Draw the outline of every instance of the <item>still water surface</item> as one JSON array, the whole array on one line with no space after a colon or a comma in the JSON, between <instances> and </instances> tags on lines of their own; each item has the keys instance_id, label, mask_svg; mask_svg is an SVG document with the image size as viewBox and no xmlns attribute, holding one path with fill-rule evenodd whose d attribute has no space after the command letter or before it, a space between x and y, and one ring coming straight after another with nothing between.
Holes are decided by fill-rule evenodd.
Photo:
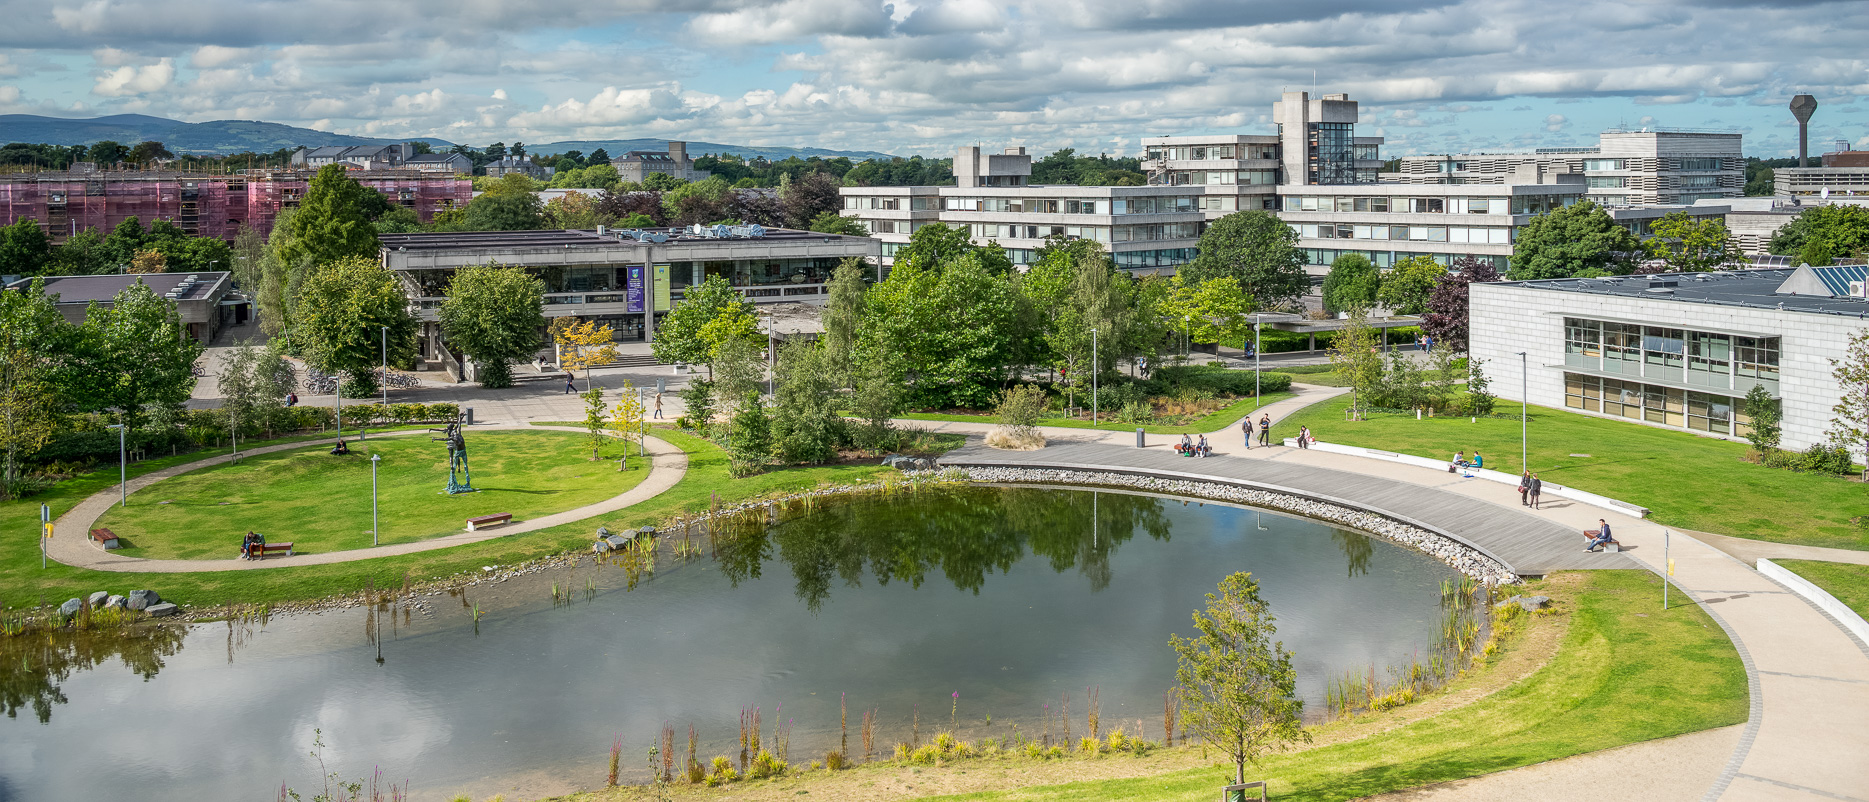
<instances>
[{"instance_id":1,"label":"still water surface","mask_svg":"<svg viewBox=\"0 0 1869 802\"><path fill-rule=\"evenodd\" d=\"M1174 681L1170 633L1191 634L1190 614L1227 573L1251 570L1278 619L1279 637L1295 655L1301 695L1317 709L1327 679L1351 668L1403 663L1432 644L1438 623L1440 581L1456 574L1426 556L1320 522L1243 508L1121 493L1029 488L971 488L842 502L798 516L703 559L663 567L633 586L622 568L591 565L426 599L433 612L402 607L279 618L264 624L203 624L124 642L0 643L0 801L72 799L274 799L281 785L321 789L311 743L320 730L328 769L353 779L381 768L385 782L408 780L418 800L503 792L522 798L600 785L612 739L622 737L627 771L669 723L684 753L688 724L698 728L703 758L736 750L740 708L759 705L767 729L780 719L793 723L791 761L801 764L838 746L839 694L848 694L853 752L863 709L878 711L877 746L908 739L916 711L923 740L955 718L965 739L1038 732L1068 693L1074 734L1084 731L1085 687L1100 687L1102 722L1160 740L1162 694ZM551 600L551 583L573 590L568 603ZM487 611L476 627L466 605Z\"/></svg>"}]
</instances>

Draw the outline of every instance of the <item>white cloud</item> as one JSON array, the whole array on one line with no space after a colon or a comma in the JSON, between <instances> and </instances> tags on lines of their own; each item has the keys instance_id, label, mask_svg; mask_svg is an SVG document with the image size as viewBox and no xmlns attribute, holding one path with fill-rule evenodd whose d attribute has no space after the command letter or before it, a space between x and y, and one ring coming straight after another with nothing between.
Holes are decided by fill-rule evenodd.
<instances>
[{"instance_id":1,"label":"white cloud","mask_svg":"<svg viewBox=\"0 0 1869 802\"><path fill-rule=\"evenodd\" d=\"M1544 121L1544 127L1546 131L1553 132L1558 132L1570 127L1571 123L1565 115L1557 114L1551 114L1546 117Z\"/></svg>"},{"instance_id":2,"label":"white cloud","mask_svg":"<svg viewBox=\"0 0 1869 802\"><path fill-rule=\"evenodd\" d=\"M98 78L92 90L94 94L106 97L121 97L147 94L166 88L175 78L175 67L171 58L162 58L157 63L143 66L123 66L106 72Z\"/></svg>"}]
</instances>

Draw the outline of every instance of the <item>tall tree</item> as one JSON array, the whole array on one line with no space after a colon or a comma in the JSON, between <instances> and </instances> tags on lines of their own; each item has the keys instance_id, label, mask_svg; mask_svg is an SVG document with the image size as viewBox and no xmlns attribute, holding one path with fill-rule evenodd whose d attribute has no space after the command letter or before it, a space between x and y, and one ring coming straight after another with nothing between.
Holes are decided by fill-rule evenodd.
<instances>
[{"instance_id":1,"label":"tall tree","mask_svg":"<svg viewBox=\"0 0 1869 802\"><path fill-rule=\"evenodd\" d=\"M489 389L512 386L511 363L528 358L539 350L542 331L546 323L543 313L544 284L541 280L518 268L488 264L473 266L457 271L450 282L445 300L438 312L440 326L450 345L457 347L477 363L480 383Z\"/></svg>"},{"instance_id":2,"label":"tall tree","mask_svg":"<svg viewBox=\"0 0 1869 802\"><path fill-rule=\"evenodd\" d=\"M1439 279L1447 274L1448 270L1429 256L1424 254L1410 257L1397 261L1391 269L1382 276L1376 300L1396 313L1406 315L1419 315L1427 311L1429 300Z\"/></svg>"},{"instance_id":3,"label":"tall tree","mask_svg":"<svg viewBox=\"0 0 1869 802\"><path fill-rule=\"evenodd\" d=\"M0 496L15 498L20 494L23 462L44 446L56 429L59 407L66 401L62 389L54 382L52 354L68 353L71 329L56 309L54 299L45 294L43 281L35 279L25 291L0 291L0 453L5 461L0 467Z\"/></svg>"},{"instance_id":4,"label":"tall tree","mask_svg":"<svg viewBox=\"0 0 1869 802\"><path fill-rule=\"evenodd\" d=\"M1535 217L1518 231L1507 277L1514 281L1628 274L1633 268L1634 260L1642 251L1642 245L1630 231L1614 221L1606 211L1592 201L1585 200Z\"/></svg>"},{"instance_id":5,"label":"tall tree","mask_svg":"<svg viewBox=\"0 0 1869 802\"><path fill-rule=\"evenodd\" d=\"M841 261L834 270L828 288L829 298L822 317L824 334L822 340L829 368L839 386L849 386L854 382L857 338L861 323L867 287L863 277L868 265L861 257L852 257Z\"/></svg>"},{"instance_id":6,"label":"tall tree","mask_svg":"<svg viewBox=\"0 0 1869 802\"><path fill-rule=\"evenodd\" d=\"M1425 333L1437 342L1443 342L1458 351L1466 352L1468 344L1469 286L1474 283L1499 281L1500 277L1490 261L1484 262L1469 256L1456 259L1451 271L1438 279L1428 301L1422 327Z\"/></svg>"},{"instance_id":7,"label":"tall tree","mask_svg":"<svg viewBox=\"0 0 1869 802\"><path fill-rule=\"evenodd\" d=\"M863 354L881 359L892 374L905 376L908 403L917 406L985 408L992 404L1018 354L1019 298L1002 276L992 273L977 250L943 265L923 267L920 260L896 266L889 279L870 288L866 325L859 337Z\"/></svg>"},{"instance_id":8,"label":"tall tree","mask_svg":"<svg viewBox=\"0 0 1869 802\"><path fill-rule=\"evenodd\" d=\"M1850 336L1844 357L1832 360L1833 375L1840 389L1840 400L1833 408L1833 418L1828 434L1834 444L1862 457L1867 467L1869 463L1869 329L1860 329ZM1864 471L1864 480L1869 482L1869 466Z\"/></svg>"},{"instance_id":9,"label":"tall tree","mask_svg":"<svg viewBox=\"0 0 1869 802\"><path fill-rule=\"evenodd\" d=\"M297 265L287 261L286 255L295 251L290 222L296 211L289 209L281 212L269 237L257 269L256 310L261 328L270 337L280 337L285 334L290 324L294 303L292 296L293 275L303 273L294 269Z\"/></svg>"},{"instance_id":10,"label":"tall tree","mask_svg":"<svg viewBox=\"0 0 1869 802\"><path fill-rule=\"evenodd\" d=\"M841 182L834 177L821 173L809 173L790 183L786 190L780 193L780 201L786 228L807 229L823 214L836 212L842 207Z\"/></svg>"},{"instance_id":11,"label":"tall tree","mask_svg":"<svg viewBox=\"0 0 1869 802\"><path fill-rule=\"evenodd\" d=\"M486 193L470 202L462 222L462 229L472 231L502 231L535 230L543 228L547 219L538 196L530 193L519 195Z\"/></svg>"},{"instance_id":12,"label":"tall tree","mask_svg":"<svg viewBox=\"0 0 1869 802\"><path fill-rule=\"evenodd\" d=\"M114 140L101 140L91 145L88 152L89 160L103 167L107 167L125 160L129 154L129 148Z\"/></svg>"},{"instance_id":13,"label":"tall tree","mask_svg":"<svg viewBox=\"0 0 1869 802\"><path fill-rule=\"evenodd\" d=\"M276 350L249 341L222 352L217 381L223 401L222 407L229 415L230 428L236 433L267 427L279 409L283 408L286 394L291 391L294 377L290 366Z\"/></svg>"},{"instance_id":14,"label":"tall tree","mask_svg":"<svg viewBox=\"0 0 1869 802\"><path fill-rule=\"evenodd\" d=\"M52 259L52 250L50 239L35 220L23 217L11 225L0 227L0 274L27 276L41 275Z\"/></svg>"},{"instance_id":15,"label":"tall tree","mask_svg":"<svg viewBox=\"0 0 1869 802\"><path fill-rule=\"evenodd\" d=\"M419 325L395 277L375 259L353 256L325 265L311 274L298 289L297 317L293 327L308 362L325 373L345 373L342 391L349 398L368 397L378 389L374 370L382 360L386 341L388 362L402 364L414 359Z\"/></svg>"},{"instance_id":16,"label":"tall tree","mask_svg":"<svg viewBox=\"0 0 1869 802\"><path fill-rule=\"evenodd\" d=\"M595 320L577 321L573 318L560 318L554 325L552 331L558 351L560 365L568 371L584 370L588 390L592 385L592 370L597 366L607 364L616 360L615 336L611 326L604 324L598 324Z\"/></svg>"},{"instance_id":17,"label":"tall tree","mask_svg":"<svg viewBox=\"0 0 1869 802\"><path fill-rule=\"evenodd\" d=\"M173 302L161 297L140 280L116 294L108 307L93 302L87 311L84 323L79 326L73 351L74 396L81 409L91 411L116 410L119 421L134 429L142 422L147 406L178 407L187 401L196 383L193 366L204 349L194 338L188 336Z\"/></svg>"},{"instance_id":18,"label":"tall tree","mask_svg":"<svg viewBox=\"0 0 1869 802\"><path fill-rule=\"evenodd\" d=\"M1369 324L1365 307L1356 306L1348 310L1348 317L1333 338L1328 355L1333 369L1352 389L1352 412L1360 410L1361 405L1370 403L1371 389L1383 379L1383 361L1377 349L1382 334Z\"/></svg>"},{"instance_id":19,"label":"tall tree","mask_svg":"<svg viewBox=\"0 0 1869 802\"><path fill-rule=\"evenodd\" d=\"M257 293L261 283L262 262L266 255L267 238L255 228L242 223L238 228L231 247L232 255L232 262L229 266L233 274L234 280L249 294Z\"/></svg>"},{"instance_id":20,"label":"tall tree","mask_svg":"<svg viewBox=\"0 0 1869 802\"><path fill-rule=\"evenodd\" d=\"M1354 307L1368 308L1376 302L1381 281L1380 273L1367 257L1353 252L1339 256L1334 260L1321 288L1322 298L1325 310L1333 313L1346 311Z\"/></svg>"},{"instance_id":21,"label":"tall tree","mask_svg":"<svg viewBox=\"0 0 1869 802\"><path fill-rule=\"evenodd\" d=\"M611 158L605 149L600 147L595 150L588 156L587 163L591 165L606 165L610 163Z\"/></svg>"},{"instance_id":22,"label":"tall tree","mask_svg":"<svg viewBox=\"0 0 1869 802\"><path fill-rule=\"evenodd\" d=\"M930 223L917 229L911 234L909 243L898 250L892 270L908 265L916 265L925 270L939 271L943 266L955 263L963 256L973 254L989 274L999 276L1007 275L1013 269L1010 260L998 245L978 246L972 243L965 225L952 227L939 223Z\"/></svg>"},{"instance_id":23,"label":"tall tree","mask_svg":"<svg viewBox=\"0 0 1869 802\"><path fill-rule=\"evenodd\" d=\"M1305 254L1296 247L1297 234L1290 226L1269 212L1253 210L1233 213L1212 222L1200 236L1198 257L1180 271L1192 283L1197 284L1211 278L1231 277L1264 308L1275 308L1293 303L1309 291L1309 279L1305 271Z\"/></svg>"},{"instance_id":24,"label":"tall tree","mask_svg":"<svg viewBox=\"0 0 1869 802\"><path fill-rule=\"evenodd\" d=\"M1291 655L1274 637L1277 631L1268 604L1260 598L1258 585L1249 573L1236 572L1220 582L1218 595L1207 594L1206 610L1193 612L1193 622L1198 634L1192 638L1170 637L1178 659L1176 696L1187 728L1235 762L1234 783L1244 783L1245 765L1286 744L1310 741L1301 721L1303 703L1295 694L1296 678Z\"/></svg>"},{"instance_id":25,"label":"tall tree","mask_svg":"<svg viewBox=\"0 0 1869 802\"><path fill-rule=\"evenodd\" d=\"M305 195L287 224L291 238L281 256L288 266L307 261L315 265L326 265L349 257L376 258L381 250L369 212L371 190L355 181L342 165L329 165L319 170L312 179Z\"/></svg>"},{"instance_id":26,"label":"tall tree","mask_svg":"<svg viewBox=\"0 0 1869 802\"><path fill-rule=\"evenodd\" d=\"M1831 256L1852 256L1869 250L1869 208L1853 205L1822 205L1807 208L1773 234L1767 248L1772 254L1798 256L1803 254L1813 246L1821 246L1823 252ZM1820 262L1809 262L1815 265L1830 263L1827 258Z\"/></svg>"},{"instance_id":27,"label":"tall tree","mask_svg":"<svg viewBox=\"0 0 1869 802\"><path fill-rule=\"evenodd\" d=\"M845 437L846 425L837 407L837 386L825 351L801 340L786 343L779 351L774 370L774 401L771 416L771 431L775 456L788 463L819 463L834 459Z\"/></svg>"},{"instance_id":28,"label":"tall tree","mask_svg":"<svg viewBox=\"0 0 1869 802\"><path fill-rule=\"evenodd\" d=\"M740 296L723 276L711 275L699 287L691 287L684 294L684 299L668 312L658 328L652 350L658 362L696 365L710 362L714 344L702 338L702 329L729 310L751 314L752 304Z\"/></svg>"},{"instance_id":29,"label":"tall tree","mask_svg":"<svg viewBox=\"0 0 1869 802\"><path fill-rule=\"evenodd\" d=\"M173 159L175 155L160 142L154 141L143 141L132 147L126 157L128 161L139 164L143 164L160 159Z\"/></svg>"},{"instance_id":30,"label":"tall tree","mask_svg":"<svg viewBox=\"0 0 1869 802\"><path fill-rule=\"evenodd\" d=\"M1182 331L1191 342L1210 344L1242 342L1251 332L1251 314L1255 309L1254 299L1241 289L1236 279L1230 276L1207 279L1196 285L1178 275L1171 280L1169 297L1161 309L1170 325Z\"/></svg>"},{"instance_id":31,"label":"tall tree","mask_svg":"<svg viewBox=\"0 0 1869 802\"><path fill-rule=\"evenodd\" d=\"M65 242L51 252L51 260L48 267L49 272L59 275L91 275L117 272L117 268L106 245L104 236L94 228L86 228L66 238Z\"/></svg>"},{"instance_id":32,"label":"tall tree","mask_svg":"<svg viewBox=\"0 0 1869 802\"><path fill-rule=\"evenodd\" d=\"M842 216L837 211L827 211L820 214L809 223L808 230L818 233L835 234L849 236L865 237L869 236L869 232L861 222L855 218Z\"/></svg>"},{"instance_id":33,"label":"tall tree","mask_svg":"<svg viewBox=\"0 0 1869 802\"><path fill-rule=\"evenodd\" d=\"M1652 237L1644 243L1650 256L1661 261L1664 269L1669 272L1698 272L1730 269L1740 263L1742 259L1722 218L1696 218L1685 212L1674 212L1659 219L1651 226Z\"/></svg>"}]
</instances>

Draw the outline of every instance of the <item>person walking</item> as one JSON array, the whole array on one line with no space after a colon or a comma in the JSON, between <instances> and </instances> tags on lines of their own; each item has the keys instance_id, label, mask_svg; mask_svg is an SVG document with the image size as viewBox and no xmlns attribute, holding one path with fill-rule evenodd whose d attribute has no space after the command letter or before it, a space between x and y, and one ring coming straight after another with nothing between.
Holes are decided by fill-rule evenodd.
<instances>
[{"instance_id":1,"label":"person walking","mask_svg":"<svg viewBox=\"0 0 1869 802\"><path fill-rule=\"evenodd\" d=\"M1271 422L1268 414L1262 414L1259 421L1260 445L1270 448L1270 436Z\"/></svg>"},{"instance_id":2,"label":"person walking","mask_svg":"<svg viewBox=\"0 0 1869 802\"><path fill-rule=\"evenodd\" d=\"M573 374L568 371L565 376L565 388L562 394L568 394L575 391L575 386Z\"/></svg>"},{"instance_id":3,"label":"person walking","mask_svg":"<svg viewBox=\"0 0 1869 802\"><path fill-rule=\"evenodd\" d=\"M1242 420L1241 429L1243 436L1245 448L1249 451L1253 446L1253 421L1249 414Z\"/></svg>"},{"instance_id":4,"label":"person walking","mask_svg":"<svg viewBox=\"0 0 1869 802\"><path fill-rule=\"evenodd\" d=\"M660 391L655 395L654 402L654 408L653 417L656 419L663 419L663 396Z\"/></svg>"},{"instance_id":5,"label":"person walking","mask_svg":"<svg viewBox=\"0 0 1869 802\"><path fill-rule=\"evenodd\" d=\"M1298 442L1300 449L1308 449L1312 436L1308 426L1301 426Z\"/></svg>"},{"instance_id":6,"label":"person walking","mask_svg":"<svg viewBox=\"0 0 1869 802\"><path fill-rule=\"evenodd\" d=\"M1518 491L1521 496L1521 506L1529 506L1530 502L1529 491L1531 479L1530 471L1526 470L1522 475L1521 480L1518 486Z\"/></svg>"},{"instance_id":7,"label":"person walking","mask_svg":"<svg viewBox=\"0 0 1869 802\"><path fill-rule=\"evenodd\" d=\"M1530 505L1534 510L1539 509L1542 482L1535 473L1530 475L1528 491Z\"/></svg>"}]
</instances>

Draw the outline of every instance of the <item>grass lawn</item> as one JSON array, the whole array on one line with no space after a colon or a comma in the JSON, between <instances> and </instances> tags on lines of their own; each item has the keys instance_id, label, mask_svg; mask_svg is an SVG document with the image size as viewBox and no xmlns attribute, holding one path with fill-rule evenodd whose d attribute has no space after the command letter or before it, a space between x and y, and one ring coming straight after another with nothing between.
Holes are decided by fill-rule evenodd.
<instances>
[{"instance_id":1,"label":"grass lawn","mask_svg":"<svg viewBox=\"0 0 1869 802\"><path fill-rule=\"evenodd\" d=\"M1778 564L1825 590L1865 619L1869 619L1869 566L1821 561L1795 560L1773 560Z\"/></svg>"},{"instance_id":2,"label":"grass lawn","mask_svg":"<svg viewBox=\"0 0 1869 802\"><path fill-rule=\"evenodd\" d=\"M667 492L627 509L563 526L448 549L337 564L276 569L175 574L108 572L77 569L54 562L41 570L36 537L0 538L0 604L11 606L54 604L101 589L119 593L136 588L151 588L184 605L291 602L399 585L405 576L418 580L440 577L495 564L507 565L588 547L598 525L614 530L658 523L670 517L705 510L714 492L725 502L865 479L894 470L876 465L845 465L782 469L743 479L729 478L726 453L704 440L670 429L657 429L652 434L684 450L689 456L688 471L682 482ZM0 503L0 532L35 533L40 503L49 504L56 517L85 497L116 482L118 472L109 468L62 482L49 492L21 501ZM145 461L130 467L131 476L202 458L198 454ZM59 537L83 536L60 532Z\"/></svg>"},{"instance_id":3,"label":"grass lawn","mask_svg":"<svg viewBox=\"0 0 1869 802\"><path fill-rule=\"evenodd\" d=\"M1744 722L1749 712L1744 670L1724 632L1697 607L1684 606L1662 613L1660 579L1643 571L1598 571L1552 577L1547 592L1571 610L1572 622L1556 656L1531 676L1473 704L1362 739L1269 758L1247 770L1248 779L1269 779L1272 797L1281 800L1343 800L1495 772L1617 746ZM1231 772L1227 769L1203 768L1149 777L942 797L955 800L1211 800Z\"/></svg>"},{"instance_id":4,"label":"grass lawn","mask_svg":"<svg viewBox=\"0 0 1869 802\"><path fill-rule=\"evenodd\" d=\"M1259 407L1293 397L1291 392L1268 392L1256 403L1254 398L1244 398L1184 425L1145 424L1139 426L1152 434L1177 434L1216 431L1233 423ZM1102 422L1094 426L1087 420L1069 419L1059 417L1044 417L1039 422L1039 426L1065 428L1092 429L1111 431L1134 431L1138 424ZM998 417L989 411L977 414L905 413L898 419L947 422L997 423Z\"/></svg>"},{"instance_id":5,"label":"grass lawn","mask_svg":"<svg viewBox=\"0 0 1869 802\"><path fill-rule=\"evenodd\" d=\"M522 521L592 503L623 493L646 477L646 470L617 472L614 459L623 446L611 440L603 462L592 462L586 436L571 433L539 431L492 431L471 434L468 444L475 492L450 496L443 491L449 466L445 446L420 435L354 441L351 456L333 457L323 445L266 454L173 477L133 494L128 509L114 507L99 521L126 541L125 555L158 559L223 558L235 550L243 532L263 532L270 542L294 542L295 549L316 554L371 546L371 456L381 456L377 479L383 544L410 542L461 531L467 518L505 512Z\"/></svg>"},{"instance_id":6,"label":"grass lawn","mask_svg":"<svg viewBox=\"0 0 1869 802\"><path fill-rule=\"evenodd\" d=\"M1869 528L1850 520L1869 513L1869 488L1850 479L1770 468L1746 461L1747 444L1534 406L1529 411L1529 463L1542 479L1649 507L1655 522L1696 530L1776 542L1869 550ZM1295 437L1299 426L1309 426L1319 440L1437 458L1450 458L1456 450L1483 451L1488 467L1512 473L1519 472L1520 428L1518 404L1501 400L1495 411L1505 416L1471 422L1463 416L1418 420L1406 415L1380 415L1355 423L1344 421L1347 395L1312 405L1275 423L1275 437Z\"/></svg>"}]
</instances>

